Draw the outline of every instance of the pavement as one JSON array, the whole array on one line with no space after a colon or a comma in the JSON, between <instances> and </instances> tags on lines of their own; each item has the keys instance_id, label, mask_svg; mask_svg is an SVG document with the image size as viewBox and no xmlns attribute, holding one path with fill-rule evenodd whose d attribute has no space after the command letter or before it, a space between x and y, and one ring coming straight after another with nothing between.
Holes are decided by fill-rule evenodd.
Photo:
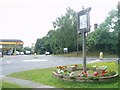
<instances>
[{"instance_id":1,"label":"pavement","mask_svg":"<svg viewBox=\"0 0 120 90\"><path fill-rule=\"evenodd\" d=\"M7 76L2 76L2 80L9 81L7 82L15 83L22 86L26 88L56 88L51 86L41 84L39 83L34 82L27 80L16 78L11 77Z\"/></svg>"}]
</instances>

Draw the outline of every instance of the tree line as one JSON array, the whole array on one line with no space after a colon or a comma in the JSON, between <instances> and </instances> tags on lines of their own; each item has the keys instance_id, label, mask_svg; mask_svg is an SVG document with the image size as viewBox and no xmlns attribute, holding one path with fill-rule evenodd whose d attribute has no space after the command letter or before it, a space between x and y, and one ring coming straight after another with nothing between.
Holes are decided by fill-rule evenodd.
<instances>
[{"instance_id":1,"label":"tree line","mask_svg":"<svg viewBox=\"0 0 120 90\"><path fill-rule=\"evenodd\" d=\"M58 18L52 23L54 28L54 29L49 31L46 36L42 37L43 38L38 38L35 45L35 52L38 54L42 54L48 51L53 54L62 54L63 52L63 48L68 48L68 51L71 52L77 51L77 43L79 47L80 48L78 48L80 52L82 49L82 38L81 34L78 34L77 31L77 12L76 12L72 9L71 8L67 8L65 14ZM109 12L107 17L106 17L105 21L100 24L97 29L90 31L92 32L87 33L87 43L86 47L87 51L102 51L106 52L117 53L118 51L118 8L117 10L113 10Z\"/></svg>"}]
</instances>

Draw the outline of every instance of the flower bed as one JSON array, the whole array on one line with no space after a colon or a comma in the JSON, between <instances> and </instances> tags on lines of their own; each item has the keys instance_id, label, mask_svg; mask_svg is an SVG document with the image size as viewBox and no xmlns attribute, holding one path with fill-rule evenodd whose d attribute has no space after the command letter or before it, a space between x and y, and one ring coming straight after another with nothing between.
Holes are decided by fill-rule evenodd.
<instances>
[{"instance_id":1,"label":"flower bed","mask_svg":"<svg viewBox=\"0 0 120 90\"><path fill-rule=\"evenodd\" d=\"M73 81L87 82L106 81L110 80L118 76L118 74L114 71L107 71L108 66L107 68L107 66L102 66L96 67L98 66L94 66L91 68L87 68L87 72L85 72L84 73L83 68L78 68L78 65L75 65L71 66L58 66L56 70L54 72L53 70L53 75L58 78L64 80L71 80L69 81L73 80L71 81L75 80Z\"/></svg>"}]
</instances>

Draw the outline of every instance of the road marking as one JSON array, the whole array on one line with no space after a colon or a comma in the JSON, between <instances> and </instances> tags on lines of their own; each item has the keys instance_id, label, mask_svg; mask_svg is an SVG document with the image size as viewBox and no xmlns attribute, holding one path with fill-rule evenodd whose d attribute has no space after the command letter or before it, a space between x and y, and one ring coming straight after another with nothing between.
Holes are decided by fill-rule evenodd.
<instances>
[{"instance_id":1,"label":"road marking","mask_svg":"<svg viewBox=\"0 0 120 90\"><path fill-rule=\"evenodd\" d=\"M12 63L8 61L7 61L7 63Z\"/></svg>"},{"instance_id":2,"label":"road marking","mask_svg":"<svg viewBox=\"0 0 120 90\"><path fill-rule=\"evenodd\" d=\"M40 59L42 60L35 59L31 59L33 60L23 60L23 62L39 62L48 61L45 59Z\"/></svg>"},{"instance_id":3,"label":"road marking","mask_svg":"<svg viewBox=\"0 0 120 90\"><path fill-rule=\"evenodd\" d=\"M59 61L63 61L61 58Z\"/></svg>"},{"instance_id":4,"label":"road marking","mask_svg":"<svg viewBox=\"0 0 120 90\"><path fill-rule=\"evenodd\" d=\"M92 63L100 61L101 60L95 60L93 61L87 63Z\"/></svg>"}]
</instances>

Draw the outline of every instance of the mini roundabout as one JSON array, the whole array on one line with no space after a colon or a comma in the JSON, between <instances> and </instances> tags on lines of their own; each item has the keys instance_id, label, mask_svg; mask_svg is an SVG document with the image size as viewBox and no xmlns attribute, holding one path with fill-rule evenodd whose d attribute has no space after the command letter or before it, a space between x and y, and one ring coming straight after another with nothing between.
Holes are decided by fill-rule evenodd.
<instances>
[{"instance_id":1,"label":"mini roundabout","mask_svg":"<svg viewBox=\"0 0 120 90\"><path fill-rule=\"evenodd\" d=\"M101 82L110 81L114 79L117 80L118 74L116 71L107 70L108 67L106 66L102 66L96 67L98 66L92 66L91 68L87 68L86 72L84 72L82 67L80 68L79 69L78 65L73 65L71 66L58 66L53 72L54 77L58 78L62 80L76 81L79 82Z\"/></svg>"}]
</instances>

